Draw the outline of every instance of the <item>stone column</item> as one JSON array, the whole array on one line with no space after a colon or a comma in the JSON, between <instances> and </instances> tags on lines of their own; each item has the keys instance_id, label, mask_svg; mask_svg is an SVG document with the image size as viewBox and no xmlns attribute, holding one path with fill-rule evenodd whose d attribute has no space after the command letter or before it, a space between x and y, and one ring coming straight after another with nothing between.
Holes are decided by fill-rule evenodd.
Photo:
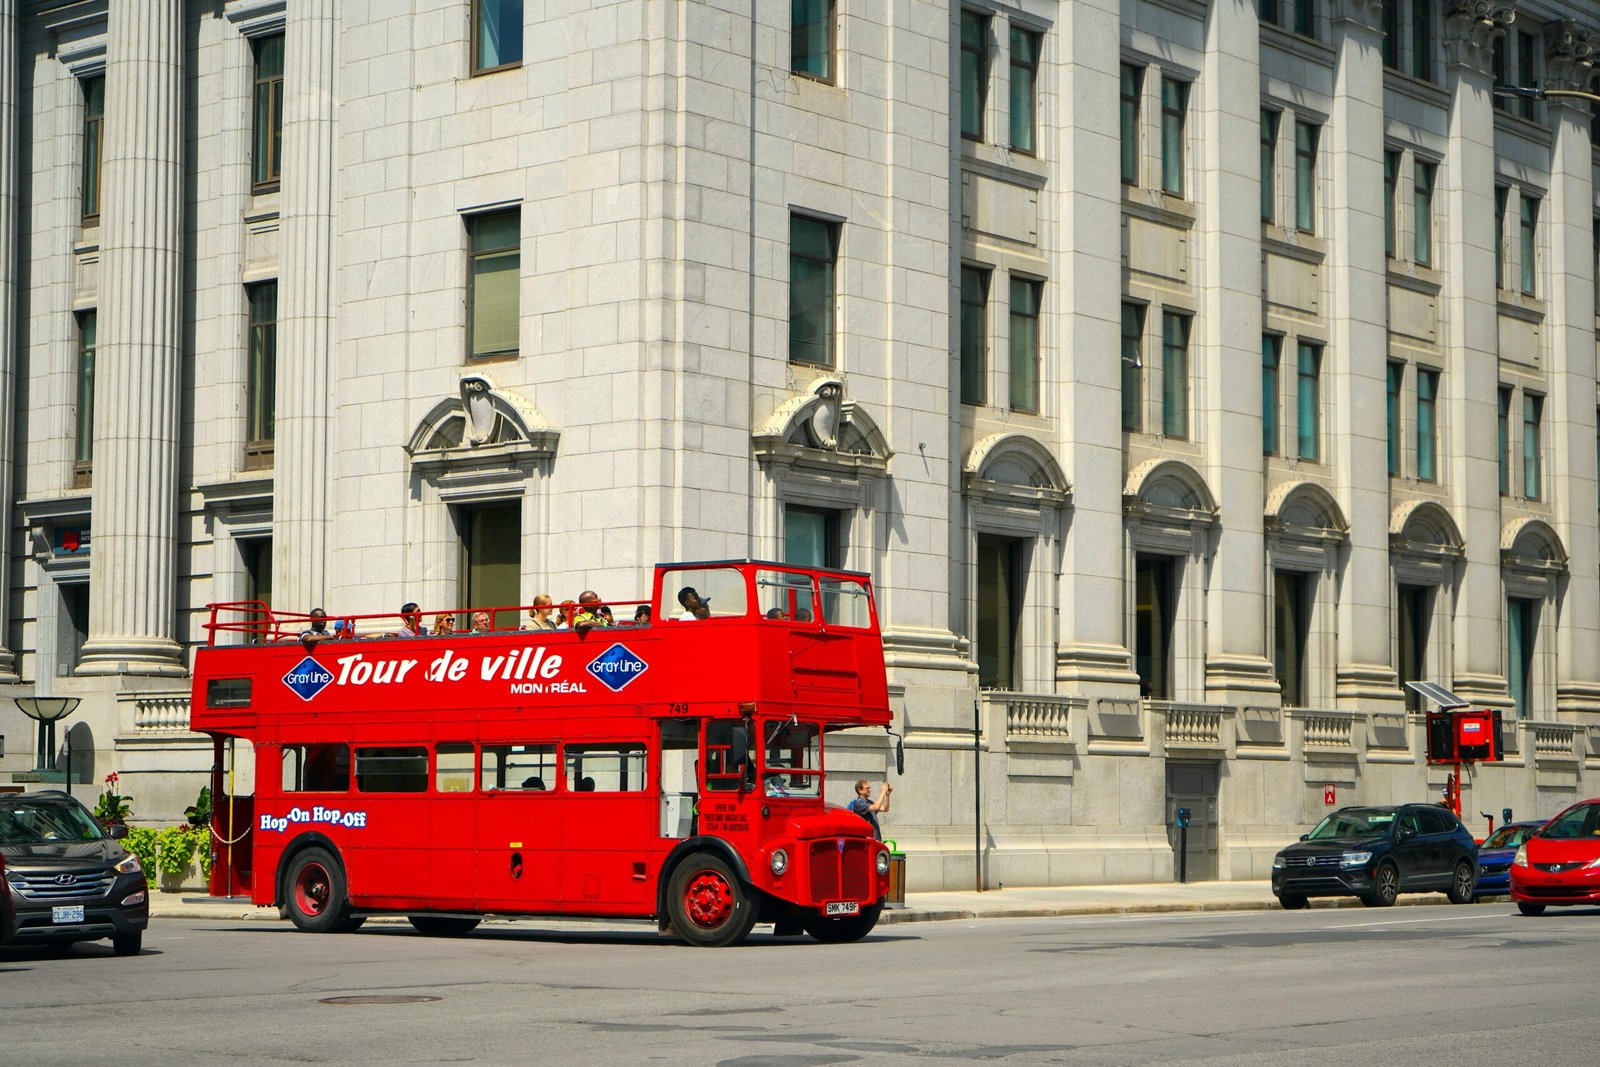
<instances>
[{"instance_id":1,"label":"stone column","mask_svg":"<svg viewBox=\"0 0 1600 1067\"><path fill-rule=\"evenodd\" d=\"M1383 203L1384 78L1381 51L1382 6L1374 0L1343 0L1332 7L1335 60L1333 101L1327 129L1328 194L1334 229L1328 236L1331 313L1329 317L1331 366L1324 372L1334 398L1332 448L1338 474L1338 495L1349 525L1349 549L1338 600L1337 696L1340 706L1370 709L1375 699L1399 704L1396 674L1390 660L1389 507L1386 422L1375 416L1386 408L1387 298Z\"/></svg>"},{"instance_id":2,"label":"stone column","mask_svg":"<svg viewBox=\"0 0 1600 1067\"><path fill-rule=\"evenodd\" d=\"M331 489L330 460L332 453L331 392L334 352L334 207L337 182L336 145L337 0L304 0L296 4L286 29L281 234L274 483L274 599L287 609L304 611L322 605L329 592L327 579Z\"/></svg>"},{"instance_id":3,"label":"stone column","mask_svg":"<svg viewBox=\"0 0 1600 1067\"><path fill-rule=\"evenodd\" d=\"M94 495L90 633L78 671L84 674L183 674L183 652L175 640L177 477L182 344L183 0L146 0L140 4L112 3L108 15L101 300L96 375Z\"/></svg>"},{"instance_id":4,"label":"stone column","mask_svg":"<svg viewBox=\"0 0 1600 1067\"><path fill-rule=\"evenodd\" d=\"M1439 205L1444 287L1441 295L1447 368L1442 387L1445 413L1441 468L1447 479L1453 512L1463 533L1466 557L1455 602L1453 690L1468 700L1504 703L1506 690L1502 660L1504 608L1499 566L1500 512L1497 469L1498 281L1495 277L1494 120L1491 67L1492 46L1515 17L1509 6L1481 0L1455 0L1446 8L1446 81L1450 96L1447 149Z\"/></svg>"},{"instance_id":5,"label":"stone column","mask_svg":"<svg viewBox=\"0 0 1600 1067\"><path fill-rule=\"evenodd\" d=\"M0 503L0 611L8 618L11 563L11 502L14 496L13 410L17 356L17 197L18 145L17 101L19 92L17 4L12 0L0 3ZM0 631L0 682L16 682L15 654L3 645L3 631Z\"/></svg>"},{"instance_id":6,"label":"stone column","mask_svg":"<svg viewBox=\"0 0 1600 1067\"><path fill-rule=\"evenodd\" d=\"M1239 147L1258 144L1261 103L1259 24L1253 4L1230 2L1211 4L1207 20L1204 68L1196 90L1195 116L1200 133L1201 214L1196 231L1199 312L1191 340L1191 360L1202 383L1194 422L1205 449L1205 476L1222 512L1206 605L1205 700L1226 703L1255 703L1279 689L1265 647L1267 591L1264 528L1266 465L1261 444L1260 340L1263 321L1259 154Z\"/></svg>"},{"instance_id":7,"label":"stone column","mask_svg":"<svg viewBox=\"0 0 1600 1067\"><path fill-rule=\"evenodd\" d=\"M1554 133L1546 213L1550 251L1548 269L1549 396L1545 417L1551 431L1547 478L1556 515L1555 526L1568 555L1568 574L1556 636L1556 705L1559 712L1600 712L1600 668L1593 655L1600 632L1600 534L1597 524L1595 367L1596 363L1593 240L1593 183L1589 123L1590 103L1576 98L1553 98L1548 102ZM1546 26L1545 88L1586 91L1592 70L1593 41L1589 30L1568 20Z\"/></svg>"},{"instance_id":8,"label":"stone column","mask_svg":"<svg viewBox=\"0 0 1600 1067\"><path fill-rule=\"evenodd\" d=\"M1137 677L1131 665L1132 635L1124 633L1123 470L1120 416L1120 362L1105 355L1120 352L1121 242L1121 189L1117 167L1108 163L1120 152L1119 87L1119 9L1115 0L1086 0L1061 6L1053 43L1065 52L1056 59L1059 160L1100 160L1096 165L1055 167L1051 213L1058 221L1052 277L1061 279L1058 324L1063 365L1058 399L1062 432L1057 446L1074 491L1070 536L1064 537L1057 680L1066 691L1137 697Z\"/></svg>"}]
</instances>

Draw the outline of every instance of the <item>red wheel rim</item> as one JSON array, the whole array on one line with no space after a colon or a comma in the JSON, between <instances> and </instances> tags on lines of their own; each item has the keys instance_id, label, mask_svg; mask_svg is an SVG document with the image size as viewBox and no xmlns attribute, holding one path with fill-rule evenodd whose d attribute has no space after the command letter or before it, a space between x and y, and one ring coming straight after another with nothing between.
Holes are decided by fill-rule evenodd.
<instances>
[{"instance_id":1,"label":"red wheel rim","mask_svg":"<svg viewBox=\"0 0 1600 1067\"><path fill-rule=\"evenodd\" d=\"M686 916L698 927L705 929L715 929L725 924L731 915L734 905L732 888L722 875L712 870L703 870L696 873L689 881L684 891L683 906Z\"/></svg>"},{"instance_id":2,"label":"red wheel rim","mask_svg":"<svg viewBox=\"0 0 1600 1067\"><path fill-rule=\"evenodd\" d=\"M330 893L330 879L327 871L320 863L309 863L298 872L294 888L296 905L303 914L310 916L316 916L322 913L328 905Z\"/></svg>"}]
</instances>

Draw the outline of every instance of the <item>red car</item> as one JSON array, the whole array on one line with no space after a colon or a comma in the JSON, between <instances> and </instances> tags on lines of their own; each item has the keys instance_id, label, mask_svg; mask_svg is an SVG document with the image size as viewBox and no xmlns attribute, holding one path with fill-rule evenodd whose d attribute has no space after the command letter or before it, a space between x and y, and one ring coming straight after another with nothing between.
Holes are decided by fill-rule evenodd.
<instances>
[{"instance_id":1,"label":"red car","mask_svg":"<svg viewBox=\"0 0 1600 1067\"><path fill-rule=\"evenodd\" d=\"M1590 799L1571 806L1551 820L1542 830L1519 846L1510 869L1510 891L1521 912L1527 915L1540 915L1549 906L1600 906L1600 799Z\"/></svg>"}]
</instances>

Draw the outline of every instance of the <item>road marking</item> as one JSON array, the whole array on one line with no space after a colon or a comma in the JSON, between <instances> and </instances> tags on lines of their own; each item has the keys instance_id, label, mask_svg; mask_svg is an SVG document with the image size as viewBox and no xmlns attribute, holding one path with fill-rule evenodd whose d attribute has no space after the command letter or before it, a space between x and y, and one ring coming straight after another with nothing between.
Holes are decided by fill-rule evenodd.
<instances>
[{"instance_id":1,"label":"road marking","mask_svg":"<svg viewBox=\"0 0 1600 1067\"><path fill-rule=\"evenodd\" d=\"M1324 927L1324 929L1344 929L1409 924L1461 921L1470 921L1503 917L1500 912L1487 914L1471 915L1436 918L1407 919L1355 924L1346 924Z\"/></svg>"}]
</instances>

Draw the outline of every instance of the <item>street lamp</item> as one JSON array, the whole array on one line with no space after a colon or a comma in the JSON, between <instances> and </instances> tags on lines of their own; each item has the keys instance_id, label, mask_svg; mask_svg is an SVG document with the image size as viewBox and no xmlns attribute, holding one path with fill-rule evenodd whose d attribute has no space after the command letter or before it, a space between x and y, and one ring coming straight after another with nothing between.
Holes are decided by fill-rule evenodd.
<instances>
[{"instance_id":1,"label":"street lamp","mask_svg":"<svg viewBox=\"0 0 1600 1067\"><path fill-rule=\"evenodd\" d=\"M14 702L24 714L38 722L38 745L34 771L54 771L56 722L71 714L81 702L80 698L66 697L36 697L13 697ZM67 793L71 795L71 748L69 743L67 750L66 775Z\"/></svg>"},{"instance_id":2,"label":"street lamp","mask_svg":"<svg viewBox=\"0 0 1600 1067\"><path fill-rule=\"evenodd\" d=\"M1600 104L1600 95L1583 90L1551 89L1535 86L1528 87L1508 86L1495 86L1492 93L1497 96L1530 98L1538 100L1568 98L1581 99Z\"/></svg>"}]
</instances>

